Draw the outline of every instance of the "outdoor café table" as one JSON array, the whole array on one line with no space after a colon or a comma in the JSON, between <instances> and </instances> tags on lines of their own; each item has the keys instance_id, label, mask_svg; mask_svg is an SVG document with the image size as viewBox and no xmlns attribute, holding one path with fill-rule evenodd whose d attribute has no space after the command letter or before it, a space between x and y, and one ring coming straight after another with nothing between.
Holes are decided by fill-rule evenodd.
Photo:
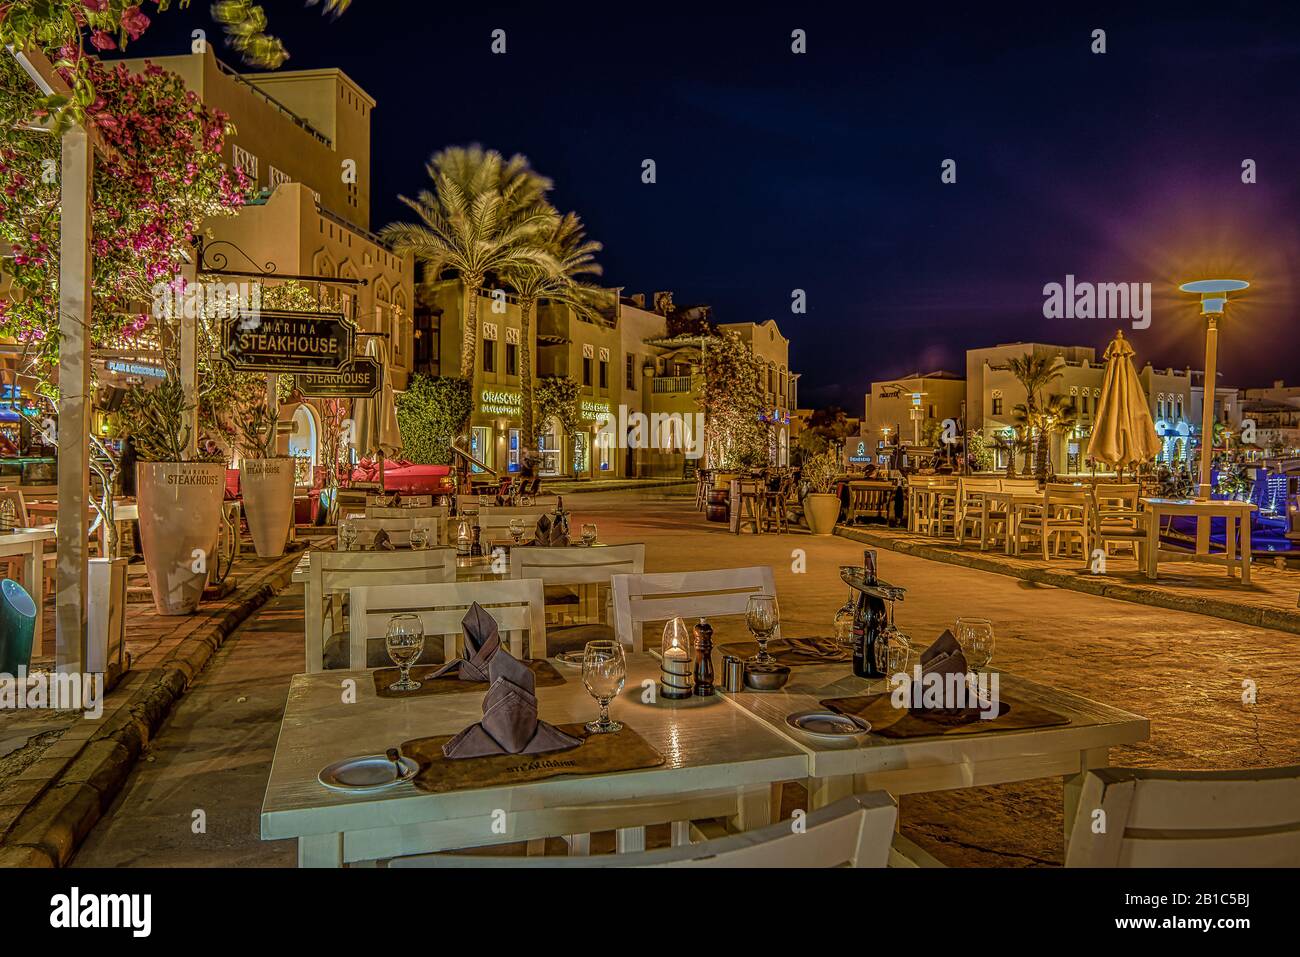
<instances>
[{"instance_id":1,"label":"outdoor caf\u00e9 table","mask_svg":"<svg viewBox=\"0 0 1300 957\"><path fill-rule=\"evenodd\" d=\"M1043 493L1031 493L1011 491L988 491L981 494L983 514L981 550L986 550L988 537L989 513L1001 510L1006 517L1004 528L1004 550L1006 555L1013 555L1018 533L1018 522L1022 509L1029 507L1042 507L1044 502Z\"/></svg>"},{"instance_id":2,"label":"outdoor caf\u00e9 table","mask_svg":"<svg viewBox=\"0 0 1300 957\"><path fill-rule=\"evenodd\" d=\"M40 652L43 633L44 561L44 543L55 540L55 528L52 524L35 528L18 528L11 532L0 534L0 558L22 558L27 589L33 601L37 612L34 624L33 648Z\"/></svg>"},{"instance_id":3,"label":"outdoor caf\u00e9 table","mask_svg":"<svg viewBox=\"0 0 1300 957\"><path fill-rule=\"evenodd\" d=\"M1060 776L1065 784L1065 830L1069 833L1085 771L1109 765L1109 748L1147 740L1150 728L1146 718L1000 671L999 695L1040 706L1070 719L1068 724L1034 728L900 738L890 738L870 733L846 740L813 737L788 726L787 715L810 709L825 710L820 700L887 691L885 680L870 681L853 676L845 663L793 667L790 681L781 691L728 693L725 697L807 752L809 759L809 810L817 809L855 792L882 790L898 795L1005 783Z\"/></svg>"},{"instance_id":4,"label":"outdoor caf\u00e9 table","mask_svg":"<svg viewBox=\"0 0 1300 957\"><path fill-rule=\"evenodd\" d=\"M1241 585L1250 584L1251 548L1251 517L1256 508L1252 503L1225 500L1142 498L1142 502L1150 515L1147 526L1146 576L1155 580L1158 576L1158 565L1161 558L1172 560L1193 561L1224 565L1230 579L1234 568L1239 569ZM1178 550L1161 549L1159 537L1162 518L1168 516L1193 516L1198 519L1195 553ZM1213 518L1223 518L1225 522L1225 551L1221 554L1210 554L1210 527Z\"/></svg>"},{"instance_id":5,"label":"outdoor caf\u00e9 table","mask_svg":"<svg viewBox=\"0 0 1300 957\"><path fill-rule=\"evenodd\" d=\"M626 687L611 705L611 716L639 734L665 758L664 764L650 769L560 776L525 783L426 793L409 781L372 793L344 793L320 785L317 775L327 764L353 756L381 754L414 738L457 733L482 717L482 690L394 699L376 697L372 671L343 671L293 676L261 813L261 836L263 840L297 839L299 866L330 866L453 849L615 829L620 852L642 849L644 824L732 814L741 830L769 824L775 811L771 799L774 784L807 776L807 751L722 698L644 701L643 682L658 680L659 660L648 653L629 653ZM567 680L563 685L538 687L539 718L557 724L592 720L599 710L582 683L581 669L551 659ZM344 703L344 690L355 682L355 703Z\"/></svg>"}]
</instances>

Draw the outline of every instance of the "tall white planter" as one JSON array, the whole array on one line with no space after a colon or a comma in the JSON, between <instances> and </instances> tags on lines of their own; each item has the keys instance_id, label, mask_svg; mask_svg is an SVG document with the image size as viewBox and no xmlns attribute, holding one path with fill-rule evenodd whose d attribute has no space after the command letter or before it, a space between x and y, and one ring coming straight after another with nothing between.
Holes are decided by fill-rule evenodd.
<instances>
[{"instance_id":1,"label":"tall white planter","mask_svg":"<svg viewBox=\"0 0 1300 957\"><path fill-rule=\"evenodd\" d=\"M208 578L208 570L215 561L219 522L224 491L225 466L222 462L167 463L141 462L137 465L137 494L141 542L155 607L160 615L189 615L197 609Z\"/></svg>"},{"instance_id":2,"label":"tall white planter","mask_svg":"<svg viewBox=\"0 0 1300 957\"><path fill-rule=\"evenodd\" d=\"M88 561L87 604L87 647L86 670L91 673L109 673L111 665L115 665L122 661L125 625L125 612L127 593L127 560L123 558L93 558Z\"/></svg>"},{"instance_id":3,"label":"tall white planter","mask_svg":"<svg viewBox=\"0 0 1300 957\"><path fill-rule=\"evenodd\" d=\"M261 558L277 558L283 555L293 514L295 478L295 462L290 456L261 459L245 459L241 465L240 486L243 498L243 510L257 554Z\"/></svg>"}]
</instances>

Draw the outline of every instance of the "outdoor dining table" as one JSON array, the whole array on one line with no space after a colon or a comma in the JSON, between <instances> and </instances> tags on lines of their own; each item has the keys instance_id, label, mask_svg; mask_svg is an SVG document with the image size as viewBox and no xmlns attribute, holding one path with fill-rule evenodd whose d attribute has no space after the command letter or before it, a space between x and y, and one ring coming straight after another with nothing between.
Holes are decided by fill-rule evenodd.
<instances>
[{"instance_id":1,"label":"outdoor dining table","mask_svg":"<svg viewBox=\"0 0 1300 957\"><path fill-rule=\"evenodd\" d=\"M724 694L728 700L806 750L810 811L856 792L881 789L895 795L983 786L1060 776L1065 786L1065 828L1068 835L1085 771L1108 765L1111 747L1135 744L1150 737L1149 719L1005 672L999 672L999 693L1069 718L1068 723L1042 727L890 739L873 733L841 740L810 736L788 726L787 715L811 709L826 710L820 700L887 691L886 680L870 681L848 674L845 664L819 664L793 668L790 681L781 691L764 693L741 692Z\"/></svg>"},{"instance_id":2,"label":"outdoor dining table","mask_svg":"<svg viewBox=\"0 0 1300 957\"><path fill-rule=\"evenodd\" d=\"M685 805L693 817L715 816L721 807L734 807L732 824L741 829L768 824L779 813L778 786L787 781L807 782L811 811L856 791L884 790L896 795L1060 776L1064 781L1067 832L1086 770L1108 765L1110 748L1146 740L1150 723L1142 717L1003 672L1001 690L1069 719L1058 726L897 739L868 734L840 741L806 735L785 723L790 713L819 707L819 699L882 690L885 684L852 677L845 663L799 666L783 691L732 693L675 701L643 693L659 676L659 658L649 653L630 653L625 690L611 705L611 716L633 728L666 758L664 765L644 770L563 776L519 784L424 793L408 782L363 795L333 791L316 780L321 769L342 758L382 753L412 738L455 733L481 718L481 694L459 693L379 699L370 671L334 672L293 677L261 815L262 839L297 839L299 866L335 866L402 855L616 829L619 851L641 849L644 825L679 819ZM563 685L537 688L540 717L555 724L592 718L596 704L583 687L580 668L551 659L567 680ZM344 703L339 687L354 687L355 703Z\"/></svg>"},{"instance_id":3,"label":"outdoor dining table","mask_svg":"<svg viewBox=\"0 0 1300 957\"><path fill-rule=\"evenodd\" d=\"M659 678L659 659L648 653L628 654L626 686L610 707L611 716L636 732L665 758L663 765L650 769L561 776L511 785L427 793L408 782L370 793L344 793L323 786L317 776L329 763L352 756L379 754L415 738L459 732L482 717L482 693L451 693L395 699L377 697L371 671L345 671L293 676L261 813L262 839L297 839L299 866L334 867L403 855L615 829L620 852L642 850L644 824L676 819L679 814L706 818L731 808L738 830L771 823L773 785L806 775L807 751L720 697L646 701L642 685ZM539 718L557 724L591 720L599 710L582 683L581 668L552 659L566 683L536 688ZM355 702L345 703L339 689L355 682Z\"/></svg>"},{"instance_id":4,"label":"outdoor dining table","mask_svg":"<svg viewBox=\"0 0 1300 957\"><path fill-rule=\"evenodd\" d=\"M1141 500L1150 517L1148 518L1145 577L1157 579L1159 560L1191 561L1225 565L1229 579L1233 577L1234 568L1239 571L1241 585L1250 584L1251 552L1251 522L1256 506L1247 502L1207 499L1173 499L1156 497ZM1197 520L1196 550L1192 553L1160 547L1161 519L1168 516L1194 516ZM1223 518L1225 522L1225 548L1222 554L1210 554L1210 529L1213 518Z\"/></svg>"},{"instance_id":5,"label":"outdoor dining table","mask_svg":"<svg viewBox=\"0 0 1300 957\"><path fill-rule=\"evenodd\" d=\"M34 623L33 648L40 651L43 634L44 561L44 544L54 540L56 533L53 524L34 528L20 528L0 535L0 558L22 558L27 589L33 601L37 612Z\"/></svg>"}]
</instances>

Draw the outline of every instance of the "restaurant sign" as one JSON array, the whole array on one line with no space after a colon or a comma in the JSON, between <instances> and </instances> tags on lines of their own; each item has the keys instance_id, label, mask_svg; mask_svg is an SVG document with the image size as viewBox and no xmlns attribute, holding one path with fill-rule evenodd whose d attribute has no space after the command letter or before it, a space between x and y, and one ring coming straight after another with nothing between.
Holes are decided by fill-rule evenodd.
<instances>
[{"instance_id":1,"label":"restaurant sign","mask_svg":"<svg viewBox=\"0 0 1300 957\"><path fill-rule=\"evenodd\" d=\"M511 416L520 416L522 408L522 401L520 393L510 390L484 389L480 393L480 412L490 415Z\"/></svg>"},{"instance_id":2,"label":"restaurant sign","mask_svg":"<svg viewBox=\"0 0 1300 957\"><path fill-rule=\"evenodd\" d=\"M354 350L355 325L341 313L313 313L262 309L256 316L234 315L222 319L222 342L224 357L235 370L257 372L339 371L351 362Z\"/></svg>"},{"instance_id":3,"label":"restaurant sign","mask_svg":"<svg viewBox=\"0 0 1300 957\"><path fill-rule=\"evenodd\" d=\"M359 357L349 364L336 372L312 372L300 373L295 376L295 387L303 396L321 398L372 398L378 395L383 385L383 368L372 356Z\"/></svg>"}]
</instances>

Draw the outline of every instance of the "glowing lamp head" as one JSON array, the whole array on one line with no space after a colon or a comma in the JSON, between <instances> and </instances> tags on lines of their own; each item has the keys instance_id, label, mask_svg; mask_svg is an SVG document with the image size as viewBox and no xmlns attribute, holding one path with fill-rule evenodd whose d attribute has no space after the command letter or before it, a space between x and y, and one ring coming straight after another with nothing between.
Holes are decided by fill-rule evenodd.
<instances>
[{"instance_id":1,"label":"glowing lamp head","mask_svg":"<svg viewBox=\"0 0 1300 957\"><path fill-rule=\"evenodd\" d=\"M683 659L690 660L692 656L692 638L690 632L682 618L678 617L668 621L664 627L661 648L661 654L664 659Z\"/></svg>"},{"instance_id":2,"label":"glowing lamp head","mask_svg":"<svg viewBox=\"0 0 1300 957\"><path fill-rule=\"evenodd\" d=\"M1201 298L1201 315L1222 315L1225 310L1228 293L1243 290L1249 287L1249 283L1242 280L1215 279L1211 280L1200 280L1186 283L1180 286L1180 291L1199 294Z\"/></svg>"}]
</instances>

